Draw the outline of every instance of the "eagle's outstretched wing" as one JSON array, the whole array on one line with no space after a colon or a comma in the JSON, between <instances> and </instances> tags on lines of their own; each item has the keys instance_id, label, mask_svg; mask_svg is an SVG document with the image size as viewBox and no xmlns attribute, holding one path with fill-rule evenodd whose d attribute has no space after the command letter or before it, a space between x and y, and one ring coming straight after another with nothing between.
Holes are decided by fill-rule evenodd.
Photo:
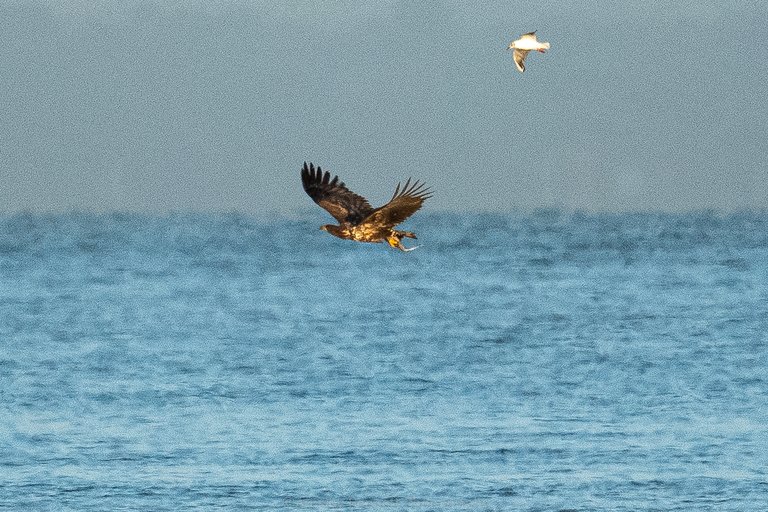
<instances>
[{"instance_id":1,"label":"eagle's outstretched wing","mask_svg":"<svg viewBox=\"0 0 768 512\"><path fill-rule=\"evenodd\" d=\"M376 224L384 227L391 228L402 222L418 210L419 210L425 200L431 197L432 193L425 185L417 180L411 184L410 177L403 187L398 183L394 194L391 200L383 206L376 209L368 216L363 221L364 224Z\"/></svg>"},{"instance_id":2,"label":"eagle's outstretched wing","mask_svg":"<svg viewBox=\"0 0 768 512\"><path fill-rule=\"evenodd\" d=\"M324 174L320 166L315 168L313 164L305 162L301 172L302 183L305 191L316 203L326 210L339 222L348 222L352 224L357 224L369 215L374 210L366 199L352 192L336 176L331 179L331 175L327 170Z\"/></svg>"}]
</instances>

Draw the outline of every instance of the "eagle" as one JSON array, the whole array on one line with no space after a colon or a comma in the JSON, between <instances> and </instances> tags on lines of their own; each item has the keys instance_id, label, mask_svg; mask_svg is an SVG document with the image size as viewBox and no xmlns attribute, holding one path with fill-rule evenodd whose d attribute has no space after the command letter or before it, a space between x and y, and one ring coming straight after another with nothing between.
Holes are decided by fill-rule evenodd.
<instances>
[{"instance_id":1,"label":"eagle","mask_svg":"<svg viewBox=\"0 0 768 512\"><path fill-rule=\"evenodd\" d=\"M402 188L399 182L390 201L379 208L373 208L365 198L350 191L337 175L332 178L328 171L323 172L320 166L315 167L312 163L305 162L301 172L301 176L303 188L313 201L326 210L338 221L339 225L327 224L319 228L339 238L363 242L378 243L386 241L391 247L404 251L409 251L416 248L405 248L402 243L403 238L417 239L413 232L396 230L395 226L399 224L419 210L425 200L431 197L431 190L418 180L412 183L410 177Z\"/></svg>"}]
</instances>

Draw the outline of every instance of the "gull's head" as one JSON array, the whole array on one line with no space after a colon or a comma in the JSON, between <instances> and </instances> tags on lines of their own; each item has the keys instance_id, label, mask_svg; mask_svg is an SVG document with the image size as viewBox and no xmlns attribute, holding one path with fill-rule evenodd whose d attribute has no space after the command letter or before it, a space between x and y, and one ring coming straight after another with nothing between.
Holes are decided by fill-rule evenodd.
<instances>
[{"instance_id":1,"label":"gull's head","mask_svg":"<svg viewBox=\"0 0 768 512\"><path fill-rule=\"evenodd\" d=\"M328 225L321 225L319 229L323 231L329 232L327 231L329 231L328 227L330 226Z\"/></svg>"},{"instance_id":2,"label":"gull's head","mask_svg":"<svg viewBox=\"0 0 768 512\"><path fill-rule=\"evenodd\" d=\"M514 49L514 42L513 42L509 43L509 44L507 48L507 50L511 50Z\"/></svg>"}]
</instances>

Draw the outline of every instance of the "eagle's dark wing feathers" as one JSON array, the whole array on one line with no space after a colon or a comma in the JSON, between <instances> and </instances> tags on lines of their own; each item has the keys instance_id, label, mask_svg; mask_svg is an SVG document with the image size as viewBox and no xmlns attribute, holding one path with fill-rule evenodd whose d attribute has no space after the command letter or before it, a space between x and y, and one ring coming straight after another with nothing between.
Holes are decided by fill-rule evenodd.
<instances>
[{"instance_id":1,"label":"eagle's dark wing feathers","mask_svg":"<svg viewBox=\"0 0 768 512\"><path fill-rule=\"evenodd\" d=\"M352 192L335 175L332 180L329 171L323 172L320 166L315 168L313 164L305 162L301 174L303 187L307 194L319 205L330 213L339 223L346 222L353 224L358 224L374 210L366 199Z\"/></svg>"},{"instance_id":2,"label":"eagle's dark wing feathers","mask_svg":"<svg viewBox=\"0 0 768 512\"><path fill-rule=\"evenodd\" d=\"M398 184L391 200L385 205L374 210L363 222L364 224L373 223L391 228L402 222L418 210L419 210L425 200L432 196L431 190L418 180L412 183L410 177L406 182L404 186Z\"/></svg>"}]
</instances>

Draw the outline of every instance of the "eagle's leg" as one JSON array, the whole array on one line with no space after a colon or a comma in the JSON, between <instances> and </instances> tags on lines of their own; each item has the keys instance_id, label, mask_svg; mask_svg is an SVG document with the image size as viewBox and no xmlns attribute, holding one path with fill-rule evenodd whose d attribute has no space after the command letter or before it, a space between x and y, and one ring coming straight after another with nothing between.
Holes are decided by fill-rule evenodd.
<instances>
[{"instance_id":1,"label":"eagle's leg","mask_svg":"<svg viewBox=\"0 0 768 512\"><path fill-rule=\"evenodd\" d=\"M416 239L416 235L412 232L391 230L390 234L386 239L389 245L394 248L407 252L412 249L408 249L402 245L402 238L406 237L409 238Z\"/></svg>"},{"instance_id":2,"label":"eagle's leg","mask_svg":"<svg viewBox=\"0 0 768 512\"><path fill-rule=\"evenodd\" d=\"M389 245L393 248L399 249L403 249L401 242L401 237L399 237L395 231L392 231L389 236L387 236L386 240Z\"/></svg>"}]
</instances>

